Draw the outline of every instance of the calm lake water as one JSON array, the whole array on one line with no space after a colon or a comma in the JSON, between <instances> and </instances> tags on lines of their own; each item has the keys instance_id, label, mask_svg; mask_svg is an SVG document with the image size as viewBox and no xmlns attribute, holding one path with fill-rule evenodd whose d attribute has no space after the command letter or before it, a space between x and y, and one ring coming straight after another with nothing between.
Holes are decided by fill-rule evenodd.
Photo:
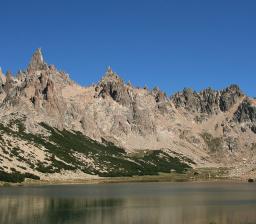
<instances>
[{"instance_id":1,"label":"calm lake water","mask_svg":"<svg viewBox=\"0 0 256 224\"><path fill-rule=\"evenodd\" d=\"M182 223L195 224L205 224L214 223L221 224L244 223L256 223L256 184L242 183L121 183L119 184L72 185L52 186L22 187L0 188L0 223L6 224L11 223L20 224L39 223L52 224L64 223L109 224L164 224L168 223L178 224Z\"/></svg>"}]
</instances>

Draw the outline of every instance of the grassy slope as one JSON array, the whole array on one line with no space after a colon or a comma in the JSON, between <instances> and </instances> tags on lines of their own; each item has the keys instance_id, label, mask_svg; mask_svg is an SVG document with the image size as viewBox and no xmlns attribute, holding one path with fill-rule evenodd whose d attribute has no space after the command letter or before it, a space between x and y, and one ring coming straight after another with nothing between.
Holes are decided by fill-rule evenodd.
<instances>
[{"instance_id":1,"label":"grassy slope","mask_svg":"<svg viewBox=\"0 0 256 224\"><path fill-rule=\"evenodd\" d=\"M141 175L156 175L160 172L168 173L172 170L174 170L178 173L183 173L191 166L177 158L171 156L167 153L160 150L150 151L140 154L140 156L133 156L128 154L122 149L117 147L110 143L101 144L86 137L79 132L64 130L61 131L51 127L44 123L39 124L51 134L48 138L30 133L26 133L22 120L13 120L8 127L0 124L0 131L27 141L31 142L39 147L44 146L51 155L49 159L50 164L39 162L32 164L29 160L24 162L29 163L31 168L43 173L53 173L60 172L62 169L67 170L80 170L89 174L95 174L104 177L115 177ZM14 182L19 182L30 175L34 179L39 178L28 174L21 174L14 171L11 175L1 170L0 175L0 181L2 180ZM75 155L78 153L93 161L93 163L88 162L84 162ZM14 156L19 156L18 147L10 150L6 150L6 153L13 153ZM19 131L13 131L10 127L15 124ZM21 157L20 159L27 160Z\"/></svg>"}]
</instances>

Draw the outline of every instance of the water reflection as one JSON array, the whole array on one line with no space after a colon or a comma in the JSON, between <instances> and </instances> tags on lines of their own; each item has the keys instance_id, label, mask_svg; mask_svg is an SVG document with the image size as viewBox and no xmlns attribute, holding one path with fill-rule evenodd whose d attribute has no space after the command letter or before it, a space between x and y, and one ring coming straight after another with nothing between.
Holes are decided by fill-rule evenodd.
<instances>
[{"instance_id":1,"label":"water reflection","mask_svg":"<svg viewBox=\"0 0 256 224\"><path fill-rule=\"evenodd\" d=\"M112 224L116 223L129 224L146 224L185 223L196 224L213 222L222 224L239 223L256 223L256 185L252 184L202 184L180 183L139 183L137 184L124 184L61 186L37 187L13 188L4 188L0 189L0 223L27 223L52 223L56 224L61 223L73 223Z\"/></svg>"}]
</instances>

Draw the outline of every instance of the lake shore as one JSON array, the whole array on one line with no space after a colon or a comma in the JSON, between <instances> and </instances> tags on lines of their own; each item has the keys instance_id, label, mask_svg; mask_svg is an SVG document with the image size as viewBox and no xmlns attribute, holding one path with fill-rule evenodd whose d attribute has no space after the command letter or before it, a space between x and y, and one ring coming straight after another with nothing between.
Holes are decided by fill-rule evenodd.
<instances>
[{"instance_id":1,"label":"lake shore","mask_svg":"<svg viewBox=\"0 0 256 224\"><path fill-rule=\"evenodd\" d=\"M51 179L43 180L45 179L39 180L27 179L21 183L14 183L0 182L0 186L29 186L36 185L34 186L47 185L62 185L71 184L69 185L76 184L101 184L122 183L145 182L233 182L231 183L238 182L248 182L248 179L237 177L231 177L223 175L213 175L212 169L210 175L209 172L205 172L197 173L197 171L183 174L171 173L165 174L167 173L162 173L158 175L146 176L119 177L99 177L84 179Z\"/></svg>"}]
</instances>

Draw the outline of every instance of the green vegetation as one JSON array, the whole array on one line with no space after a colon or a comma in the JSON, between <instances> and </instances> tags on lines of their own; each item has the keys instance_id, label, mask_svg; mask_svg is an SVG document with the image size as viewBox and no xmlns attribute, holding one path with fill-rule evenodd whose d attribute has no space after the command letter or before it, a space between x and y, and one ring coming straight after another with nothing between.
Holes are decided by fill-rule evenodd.
<instances>
[{"instance_id":1,"label":"green vegetation","mask_svg":"<svg viewBox=\"0 0 256 224\"><path fill-rule=\"evenodd\" d=\"M180 173L184 172L187 169L191 167L182 162L177 158L173 158L169 155L159 150L144 154L139 157L134 157L130 156L122 149L117 147L112 144L105 141L104 145L90 139L86 137L79 132L71 132L66 130L60 131L53 128L43 123L41 125L46 129L51 132L51 135L47 146L44 146L54 155L66 162L73 165L70 169L78 168L87 173L96 174L100 176L122 176L145 175L155 175L161 172L170 172L170 170L175 170ZM73 156L74 152L81 153L92 160L96 164L97 168L81 163ZM49 145L49 142L54 142L54 145ZM59 164L55 164L56 167Z\"/></svg>"},{"instance_id":2,"label":"green vegetation","mask_svg":"<svg viewBox=\"0 0 256 224\"><path fill-rule=\"evenodd\" d=\"M28 178L38 180L41 178L35 175L30 173L26 173L22 174L16 171L12 173L8 173L3 171L0 171L0 181L16 183L18 182L19 183L23 182L26 179L24 178Z\"/></svg>"},{"instance_id":3,"label":"green vegetation","mask_svg":"<svg viewBox=\"0 0 256 224\"><path fill-rule=\"evenodd\" d=\"M183 173L184 171L185 170L189 168L189 166L185 163L181 163L180 159L171 157L170 155L160 150L156 150L149 153L148 153L141 158L141 161L146 162L145 167L153 163L157 170L157 172L163 172L168 173L172 170L174 170L178 173ZM153 170L153 167L150 167L151 170Z\"/></svg>"},{"instance_id":4,"label":"green vegetation","mask_svg":"<svg viewBox=\"0 0 256 224\"><path fill-rule=\"evenodd\" d=\"M39 161L32 163L26 158L22 158L19 152L21 150L17 148L12 148L10 151L11 155L15 156L29 164L31 168L43 173L54 173L59 172L62 170L80 170L89 174L96 174L103 177L121 177L149 175L158 175L158 173L169 173L175 171L178 173L184 173L187 169L192 168L186 163L192 163L194 162L184 157L181 161L178 157L173 157L167 153L160 150L145 152L135 156L127 154L122 148L117 147L111 143L103 140L104 144L99 143L88 138L81 133L76 131L60 130L51 127L44 123L39 124L49 132L50 136L46 138L42 136L24 132L26 131L22 120L13 120L8 128L0 123L0 130L19 138L27 141L41 148L45 147L51 156L47 159L48 163ZM11 177L7 175L4 179L13 178L18 182L24 178L15 172ZM90 162L86 162L80 159L79 160L79 155L85 156ZM17 127L18 131L14 131L10 128L14 125Z\"/></svg>"}]
</instances>

